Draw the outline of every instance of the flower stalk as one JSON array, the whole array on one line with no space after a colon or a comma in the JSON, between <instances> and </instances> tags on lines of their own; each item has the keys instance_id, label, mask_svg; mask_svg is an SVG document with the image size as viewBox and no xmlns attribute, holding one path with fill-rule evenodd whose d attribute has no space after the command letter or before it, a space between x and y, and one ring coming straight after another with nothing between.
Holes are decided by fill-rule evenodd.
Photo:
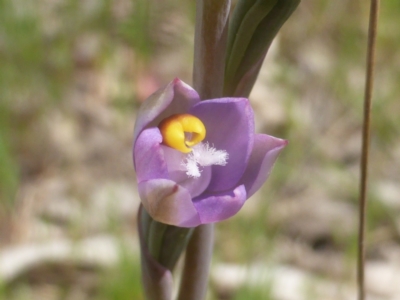
<instances>
[{"instance_id":1,"label":"flower stalk","mask_svg":"<svg viewBox=\"0 0 400 300\"><path fill-rule=\"evenodd\" d=\"M183 228L164 224L156 221L149 215L142 205L139 210L138 222L141 251L142 278L146 299L153 300L172 300L173 284L172 273L182 252L186 247L193 232L193 228Z\"/></svg>"},{"instance_id":2,"label":"flower stalk","mask_svg":"<svg viewBox=\"0 0 400 300\"><path fill-rule=\"evenodd\" d=\"M152 220L141 204L139 209L138 218L138 228L141 252L141 269L143 289L145 299L152 300L171 300L172 296L173 280L171 271L160 264L150 253L148 246L148 242L149 230L151 226Z\"/></svg>"},{"instance_id":3,"label":"flower stalk","mask_svg":"<svg viewBox=\"0 0 400 300\"><path fill-rule=\"evenodd\" d=\"M193 79L193 84L202 99L208 99L217 98L222 96L224 83L226 51L228 36L228 23L231 1L229 0L196 0L196 25L195 29ZM206 294L214 240L214 223L199 226L196 228L187 248L184 267L178 295L178 300L183 300L187 299L200 300L204 299Z\"/></svg>"},{"instance_id":4,"label":"flower stalk","mask_svg":"<svg viewBox=\"0 0 400 300\"><path fill-rule=\"evenodd\" d=\"M196 23L195 28L194 51L193 82L193 87L199 94L201 99L209 99L221 97L223 92L224 80L226 51L228 35L228 22L231 0L196 0Z\"/></svg>"},{"instance_id":5,"label":"flower stalk","mask_svg":"<svg viewBox=\"0 0 400 300\"><path fill-rule=\"evenodd\" d=\"M209 273L210 261L212 256L214 237L214 224L208 224L206 225L202 225L196 228L186 250L185 261L179 292L178 300L188 300L186 299L200 300L204 299L207 291L207 286Z\"/></svg>"},{"instance_id":6,"label":"flower stalk","mask_svg":"<svg viewBox=\"0 0 400 300\"><path fill-rule=\"evenodd\" d=\"M141 253L142 278L146 300L172 300L173 280L172 273L181 254L186 249L185 261L177 300L201 300L205 298L213 246L214 227L213 223L224 220L236 214L244 204L265 182L280 152L286 146L287 141L263 134L255 134L254 129L254 114L248 99L231 97L250 92L258 72L246 72L245 81L240 77L243 61L251 61L250 69L259 68L271 41L257 41L265 37L264 31L271 32L271 40L293 7L286 5L300 0L283 0L285 9L273 1L246 0L238 3L242 10L248 8L251 14L236 13L238 22L232 23L230 36L240 39L229 42L232 49L227 49L231 0L197 0L193 76L194 89L177 78L150 96L140 108L134 129L133 155L140 197L142 202L139 212L138 223ZM240 25L242 16L253 18L253 22L244 22L245 26ZM263 27L264 22L273 29ZM257 53L255 58L246 57ZM249 45L241 49L244 42ZM232 88L236 83L239 88Z\"/></svg>"}]
</instances>

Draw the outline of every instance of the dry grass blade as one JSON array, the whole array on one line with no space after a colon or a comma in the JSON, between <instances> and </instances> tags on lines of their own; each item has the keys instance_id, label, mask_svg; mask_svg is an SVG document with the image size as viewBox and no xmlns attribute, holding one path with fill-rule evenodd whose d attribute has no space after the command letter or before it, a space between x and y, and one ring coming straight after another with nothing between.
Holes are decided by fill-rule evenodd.
<instances>
[{"instance_id":1,"label":"dry grass blade","mask_svg":"<svg viewBox=\"0 0 400 300\"><path fill-rule=\"evenodd\" d=\"M360 199L359 203L360 207L359 212L359 230L358 253L358 266L357 270L358 278L358 300L365 300L365 230L366 208L367 198L368 161L369 153L371 102L373 90L373 82L375 58L376 41L379 7L379 0L371 0L368 37L366 81L365 86L364 111L364 116L362 138L362 152L360 170Z\"/></svg>"}]
</instances>

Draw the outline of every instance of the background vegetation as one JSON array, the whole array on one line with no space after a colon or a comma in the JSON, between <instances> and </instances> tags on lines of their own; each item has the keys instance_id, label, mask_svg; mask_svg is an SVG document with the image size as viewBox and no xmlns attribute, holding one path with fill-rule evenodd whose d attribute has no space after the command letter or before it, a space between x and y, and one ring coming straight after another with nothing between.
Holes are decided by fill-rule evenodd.
<instances>
[{"instance_id":1,"label":"background vegetation","mask_svg":"<svg viewBox=\"0 0 400 300\"><path fill-rule=\"evenodd\" d=\"M141 102L157 88L177 76L190 84L193 47L194 1L168 0L42 0L0 0L0 282L0 299L141 299L135 221L138 204L130 151L135 113ZM217 226L210 299L345 299L354 292L356 255L358 178L368 7L367 1L303 0L295 14L290 18L272 47L250 99L255 109L258 131L288 139L290 143L281 156L268 182L237 216ZM376 87L373 109L368 229L369 292L374 299L400 299L400 290L391 279L400 276L400 189L399 185L400 133L400 67L398 17L400 13L400 1L383 1L379 27ZM79 248L93 237L103 237L113 245L107 253L107 243L91 250L95 260L68 255L53 244ZM20 262L36 253L47 253L48 246L54 251L11 276L6 263ZM284 290L297 291L292 278L302 278L300 292L290 296ZM250 274L261 265L266 277ZM389 280L381 274L392 274Z\"/></svg>"}]
</instances>

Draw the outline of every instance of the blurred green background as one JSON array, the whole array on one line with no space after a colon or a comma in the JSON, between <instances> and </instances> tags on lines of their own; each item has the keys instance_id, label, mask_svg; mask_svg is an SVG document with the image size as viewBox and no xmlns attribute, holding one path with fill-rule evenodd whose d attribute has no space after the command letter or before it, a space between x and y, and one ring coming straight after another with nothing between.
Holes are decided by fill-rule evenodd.
<instances>
[{"instance_id":1,"label":"blurred green background","mask_svg":"<svg viewBox=\"0 0 400 300\"><path fill-rule=\"evenodd\" d=\"M138 202L130 151L136 109L148 95L175 77L191 83L195 1L167 0L0 0L0 283L0 299L141 299L135 224L135 212ZM266 185L249 201L238 215L217 225L214 260L215 269L210 286L209 299L347 299L347 288L353 291L355 286L358 180L367 30L369 6L366 1L303 0L298 9L285 25L272 47L250 99L256 112L257 131L288 139L290 143L279 159ZM376 86L373 103L367 257L372 266L400 276L400 174L399 170L400 152L400 60L399 1L382 1L377 50ZM23 250L28 245L35 245L41 254L51 242L66 241L73 246L96 236L111 238L117 255L112 264L75 259L63 254L43 258L23 269L11 276L6 264L11 260L24 261ZM301 274L307 283L294 298L283 295L276 286L278 273L271 272L261 283L247 275L243 279L231 268L232 280L219 266L241 266L249 275L254 266L265 266L266 272L284 267ZM368 291L377 299L400 299L400 291L386 281L375 288L372 283ZM287 288L293 290L288 278Z\"/></svg>"}]
</instances>

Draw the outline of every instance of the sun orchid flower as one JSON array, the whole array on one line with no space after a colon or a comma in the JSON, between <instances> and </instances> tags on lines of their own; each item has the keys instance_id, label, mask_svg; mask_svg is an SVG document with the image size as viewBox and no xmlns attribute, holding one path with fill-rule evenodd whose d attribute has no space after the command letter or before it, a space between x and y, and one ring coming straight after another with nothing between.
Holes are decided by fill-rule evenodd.
<instances>
[{"instance_id":1,"label":"sun orchid flower","mask_svg":"<svg viewBox=\"0 0 400 300\"><path fill-rule=\"evenodd\" d=\"M226 219L236 214L248 198L256 192L266 180L279 153L286 146L287 141L263 134L254 134L254 114L247 98L221 98L201 101L197 92L179 79L176 79L147 98L139 110L134 132L133 155L140 197L144 208L155 221L182 227L193 227Z\"/></svg>"}]
</instances>

